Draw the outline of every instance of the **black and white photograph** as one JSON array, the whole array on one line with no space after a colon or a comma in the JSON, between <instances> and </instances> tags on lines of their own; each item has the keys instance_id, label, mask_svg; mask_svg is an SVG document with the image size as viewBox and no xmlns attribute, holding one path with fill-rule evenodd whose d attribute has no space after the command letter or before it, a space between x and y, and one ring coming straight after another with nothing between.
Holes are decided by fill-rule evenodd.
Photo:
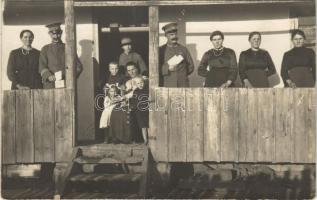
<instances>
[{"instance_id":1,"label":"black and white photograph","mask_svg":"<svg viewBox=\"0 0 317 200\"><path fill-rule=\"evenodd\" d=\"M6 199L314 199L316 194L316 0L0 0L1 126L1 198Z\"/></svg>"}]
</instances>

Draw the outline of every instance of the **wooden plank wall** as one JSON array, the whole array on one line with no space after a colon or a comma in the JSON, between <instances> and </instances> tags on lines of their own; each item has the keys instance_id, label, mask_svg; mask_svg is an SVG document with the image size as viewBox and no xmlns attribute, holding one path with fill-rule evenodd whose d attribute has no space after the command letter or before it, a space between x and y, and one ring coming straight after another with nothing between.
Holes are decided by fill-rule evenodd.
<instances>
[{"instance_id":1,"label":"wooden plank wall","mask_svg":"<svg viewBox=\"0 0 317 200\"><path fill-rule=\"evenodd\" d=\"M151 134L156 139L150 147L156 161L185 162L213 161L220 162L250 162L273 163L315 163L316 118L315 113L315 90L311 88L297 89L286 89L282 88L270 89L236 89L178 88L155 88L157 99L154 103L159 106L151 107Z\"/></svg>"},{"instance_id":2,"label":"wooden plank wall","mask_svg":"<svg viewBox=\"0 0 317 200\"><path fill-rule=\"evenodd\" d=\"M72 131L72 114L70 106L72 102L71 94L72 90L66 89L57 89L53 90L30 90L8 91L4 91L3 95L2 124L2 164L46 162L60 162L67 161L72 151L72 144L73 140Z\"/></svg>"}]
</instances>

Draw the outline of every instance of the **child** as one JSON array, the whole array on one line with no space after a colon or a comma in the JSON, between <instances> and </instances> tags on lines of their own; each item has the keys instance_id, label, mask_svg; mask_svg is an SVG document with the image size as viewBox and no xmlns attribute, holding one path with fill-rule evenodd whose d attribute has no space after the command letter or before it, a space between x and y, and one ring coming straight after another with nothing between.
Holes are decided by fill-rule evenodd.
<instances>
[{"instance_id":1,"label":"child","mask_svg":"<svg viewBox=\"0 0 317 200\"><path fill-rule=\"evenodd\" d=\"M113 61L109 63L109 67L110 75L109 75L107 80L106 83L111 84L118 84L119 86L123 85L124 81L124 75L119 73L119 67L117 62Z\"/></svg>"},{"instance_id":2,"label":"child","mask_svg":"<svg viewBox=\"0 0 317 200\"><path fill-rule=\"evenodd\" d=\"M118 103L122 101L122 99L120 95L119 94L119 87L118 89L117 85L110 85L108 84L109 87L106 87L105 93L106 95L104 101L104 109L101 116L100 121L100 128L105 128L109 127L110 123L110 119L112 111ZM105 134L105 143L107 143L107 137Z\"/></svg>"},{"instance_id":3,"label":"child","mask_svg":"<svg viewBox=\"0 0 317 200\"><path fill-rule=\"evenodd\" d=\"M136 77L132 80L135 81L136 87L136 88L133 93L133 97L131 100L132 107L136 121L138 125L142 130L142 136L144 141L144 145L148 143L148 137L149 117L149 109L148 111L149 103L149 95L148 90L145 86L144 78L140 77Z\"/></svg>"},{"instance_id":4,"label":"child","mask_svg":"<svg viewBox=\"0 0 317 200\"><path fill-rule=\"evenodd\" d=\"M128 62L134 62L138 68L140 73L140 74L147 75L148 75L148 70L144 61L140 55L140 54L137 53L133 51L131 38L125 37L121 39L121 48L123 49L123 53L120 55L119 59L119 63L120 67L124 68Z\"/></svg>"}]
</instances>

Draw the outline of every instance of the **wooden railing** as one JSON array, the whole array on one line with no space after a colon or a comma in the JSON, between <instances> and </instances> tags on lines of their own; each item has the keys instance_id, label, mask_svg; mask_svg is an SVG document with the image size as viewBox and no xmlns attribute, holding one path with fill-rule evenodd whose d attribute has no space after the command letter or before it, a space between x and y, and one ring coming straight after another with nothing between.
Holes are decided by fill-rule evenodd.
<instances>
[{"instance_id":1,"label":"wooden railing","mask_svg":"<svg viewBox=\"0 0 317 200\"><path fill-rule=\"evenodd\" d=\"M150 109L150 129L149 134L151 151L156 161L181 162L201 162L205 161L226 162L257 162L280 163L315 163L316 118L315 113L315 89L223 89L189 88L185 89L177 88L155 88L155 98L152 102ZM72 103L72 90L66 89L56 89L52 90L31 90L5 91L3 95L2 124L2 164L52 162L62 162L68 160L75 142L73 134L73 115L71 107Z\"/></svg>"},{"instance_id":2,"label":"wooden railing","mask_svg":"<svg viewBox=\"0 0 317 200\"><path fill-rule=\"evenodd\" d=\"M71 155L73 143L73 115L71 107L73 101L71 95L73 91L68 89L53 89L49 90L26 90L4 91L3 96L2 119L2 164L27 163L52 162L60 162L67 161Z\"/></svg>"},{"instance_id":3,"label":"wooden railing","mask_svg":"<svg viewBox=\"0 0 317 200\"><path fill-rule=\"evenodd\" d=\"M150 109L150 147L156 161L182 162L193 162L212 161L221 162L225 161L234 162L305 163L315 163L315 155L316 120L315 111L315 89L300 89L216 89L194 88L183 89L171 88L155 88L155 97Z\"/></svg>"}]
</instances>

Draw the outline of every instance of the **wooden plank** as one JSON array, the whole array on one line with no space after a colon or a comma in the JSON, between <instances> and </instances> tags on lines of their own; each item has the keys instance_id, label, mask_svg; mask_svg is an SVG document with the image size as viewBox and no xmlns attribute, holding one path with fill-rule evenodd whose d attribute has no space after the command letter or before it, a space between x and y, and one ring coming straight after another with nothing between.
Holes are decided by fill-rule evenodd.
<instances>
[{"instance_id":1,"label":"wooden plank","mask_svg":"<svg viewBox=\"0 0 317 200\"><path fill-rule=\"evenodd\" d=\"M285 88L281 89L276 89L275 101L276 105L276 109L275 132L275 157L274 162L292 162L292 153L293 149L292 140L292 134L294 124L293 123L294 119L293 100L293 90L290 88Z\"/></svg>"},{"instance_id":2,"label":"wooden plank","mask_svg":"<svg viewBox=\"0 0 317 200\"><path fill-rule=\"evenodd\" d=\"M248 135L247 134L248 127L250 123L250 121L248 118L248 89L247 89L241 88L243 89L239 89L239 128L238 135L239 133L238 145L239 149L238 154L238 158L239 162L246 162L247 160Z\"/></svg>"},{"instance_id":3,"label":"wooden plank","mask_svg":"<svg viewBox=\"0 0 317 200\"><path fill-rule=\"evenodd\" d=\"M54 113L54 90L33 90L34 105L34 135L35 157L35 162L55 162L54 155L54 142L55 144L54 127L55 120Z\"/></svg>"},{"instance_id":4,"label":"wooden plank","mask_svg":"<svg viewBox=\"0 0 317 200\"><path fill-rule=\"evenodd\" d=\"M185 106L185 89L183 88L169 88L169 109L168 118L169 140L169 147L168 151L169 155L169 161L172 162L185 162L186 160L186 133Z\"/></svg>"},{"instance_id":5,"label":"wooden plank","mask_svg":"<svg viewBox=\"0 0 317 200\"><path fill-rule=\"evenodd\" d=\"M221 125L220 106L221 96L220 89L206 88L204 90L204 146L204 161L220 161L220 153L221 147L220 138L221 140L220 129Z\"/></svg>"},{"instance_id":6,"label":"wooden plank","mask_svg":"<svg viewBox=\"0 0 317 200\"><path fill-rule=\"evenodd\" d=\"M64 1L65 24L65 39L66 43L65 48L65 55L66 75L66 87L71 89L76 88L76 83L75 79L76 79L75 75L75 71L76 65L75 66L76 50L76 37L75 33L76 29L75 25L74 6L74 1L72 0L66 0L68 1Z\"/></svg>"},{"instance_id":7,"label":"wooden plank","mask_svg":"<svg viewBox=\"0 0 317 200\"><path fill-rule=\"evenodd\" d=\"M273 89L269 90L265 89L258 89L258 103L259 107L258 112L258 147L258 152L257 161L262 162L271 162L274 158L274 150L275 146L274 144L275 140L274 135L274 123L275 119L274 104L274 98L275 92Z\"/></svg>"},{"instance_id":8,"label":"wooden plank","mask_svg":"<svg viewBox=\"0 0 317 200\"><path fill-rule=\"evenodd\" d=\"M71 107L72 103L72 90L66 89L55 89L54 91L55 103L54 107L55 109L55 158L56 162L64 162L69 160L72 152L73 133L73 129L72 125L73 115Z\"/></svg>"},{"instance_id":9,"label":"wooden plank","mask_svg":"<svg viewBox=\"0 0 317 200\"><path fill-rule=\"evenodd\" d=\"M221 161L234 161L238 160L238 118L239 98L238 91L237 89L227 88L229 89L225 89L221 90Z\"/></svg>"},{"instance_id":10,"label":"wooden plank","mask_svg":"<svg viewBox=\"0 0 317 200\"><path fill-rule=\"evenodd\" d=\"M248 121L248 125L246 133L247 142L245 143L247 144L246 148L247 148L245 161L249 162L253 162L257 160L257 134L258 120L257 118L258 106L257 89L248 89L248 103L247 101L248 107L248 113L247 117Z\"/></svg>"},{"instance_id":11,"label":"wooden plank","mask_svg":"<svg viewBox=\"0 0 317 200\"><path fill-rule=\"evenodd\" d=\"M2 164L12 164L16 163L15 146L15 118L16 114L15 105L16 98L15 97L15 91L4 91L3 94L2 115L2 130L1 128L2 134Z\"/></svg>"},{"instance_id":12,"label":"wooden plank","mask_svg":"<svg viewBox=\"0 0 317 200\"><path fill-rule=\"evenodd\" d=\"M17 162L22 163L30 163L34 162L34 148L33 125L33 99L31 90L20 90L16 91L16 113L18 113L16 116L16 150Z\"/></svg>"},{"instance_id":13,"label":"wooden plank","mask_svg":"<svg viewBox=\"0 0 317 200\"><path fill-rule=\"evenodd\" d=\"M150 109L150 119L149 124L150 122L149 135L149 145L155 161L168 161L168 136L169 132L168 125L168 109L169 107L168 88L158 88L156 89L155 90L155 98L154 109Z\"/></svg>"},{"instance_id":14,"label":"wooden plank","mask_svg":"<svg viewBox=\"0 0 317 200\"><path fill-rule=\"evenodd\" d=\"M136 1L76 1L74 5L77 7L97 7L118 6L174 6L178 5L182 6L187 5L210 5L225 4L223 5L230 4L251 4L272 3L298 3L305 4L303 3L313 4L313 0L301 0L303 1L297 0L237 0L212 0L214 1L206 0L180 0L176 1L170 0L163 0L159 1L155 0L143 1L138 1L134 0Z\"/></svg>"},{"instance_id":15,"label":"wooden plank","mask_svg":"<svg viewBox=\"0 0 317 200\"><path fill-rule=\"evenodd\" d=\"M316 153L316 96L315 89L307 89L308 91L308 103L306 117L306 123L308 138L307 142L308 141L307 145L308 149L308 161L306 162L315 163Z\"/></svg>"},{"instance_id":16,"label":"wooden plank","mask_svg":"<svg viewBox=\"0 0 317 200\"><path fill-rule=\"evenodd\" d=\"M166 90L165 92L155 88L159 85L158 61L159 35L159 11L158 7L149 7L149 81L150 86L149 89L149 97L150 101L149 118L149 145L151 148L152 154L155 160L163 161L167 161L167 125L167 121L166 108L161 109L157 110L160 103L159 101L162 99L163 107L166 107L168 98L168 91ZM162 126L162 131L159 131L161 124Z\"/></svg>"},{"instance_id":17,"label":"wooden plank","mask_svg":"<svg viewBox=\"0 0 317 200\"><path fill-rule=\"evenodd\" d=\"M294 154L294 161L295 163L306 162L308 161L307 136L308 136L306 126L306 121L305 123L306 118L307 96L307 89L301 88L300 88L292 90L294 91L294 132L293 136Z\"/></svg>"},{"instance_id":18,"label":"wooden plank","mask_svg":"<svg viewBox=\"0 0 317 200\"><path fill-rule=\"evenodd\" d=\"M203 125L204 119L204 94L202 88L187 88L186 91L186 118L187 144L187 162L198 162L203 161L204 145L204 123Z\"/></svg>"}]
</instances>

